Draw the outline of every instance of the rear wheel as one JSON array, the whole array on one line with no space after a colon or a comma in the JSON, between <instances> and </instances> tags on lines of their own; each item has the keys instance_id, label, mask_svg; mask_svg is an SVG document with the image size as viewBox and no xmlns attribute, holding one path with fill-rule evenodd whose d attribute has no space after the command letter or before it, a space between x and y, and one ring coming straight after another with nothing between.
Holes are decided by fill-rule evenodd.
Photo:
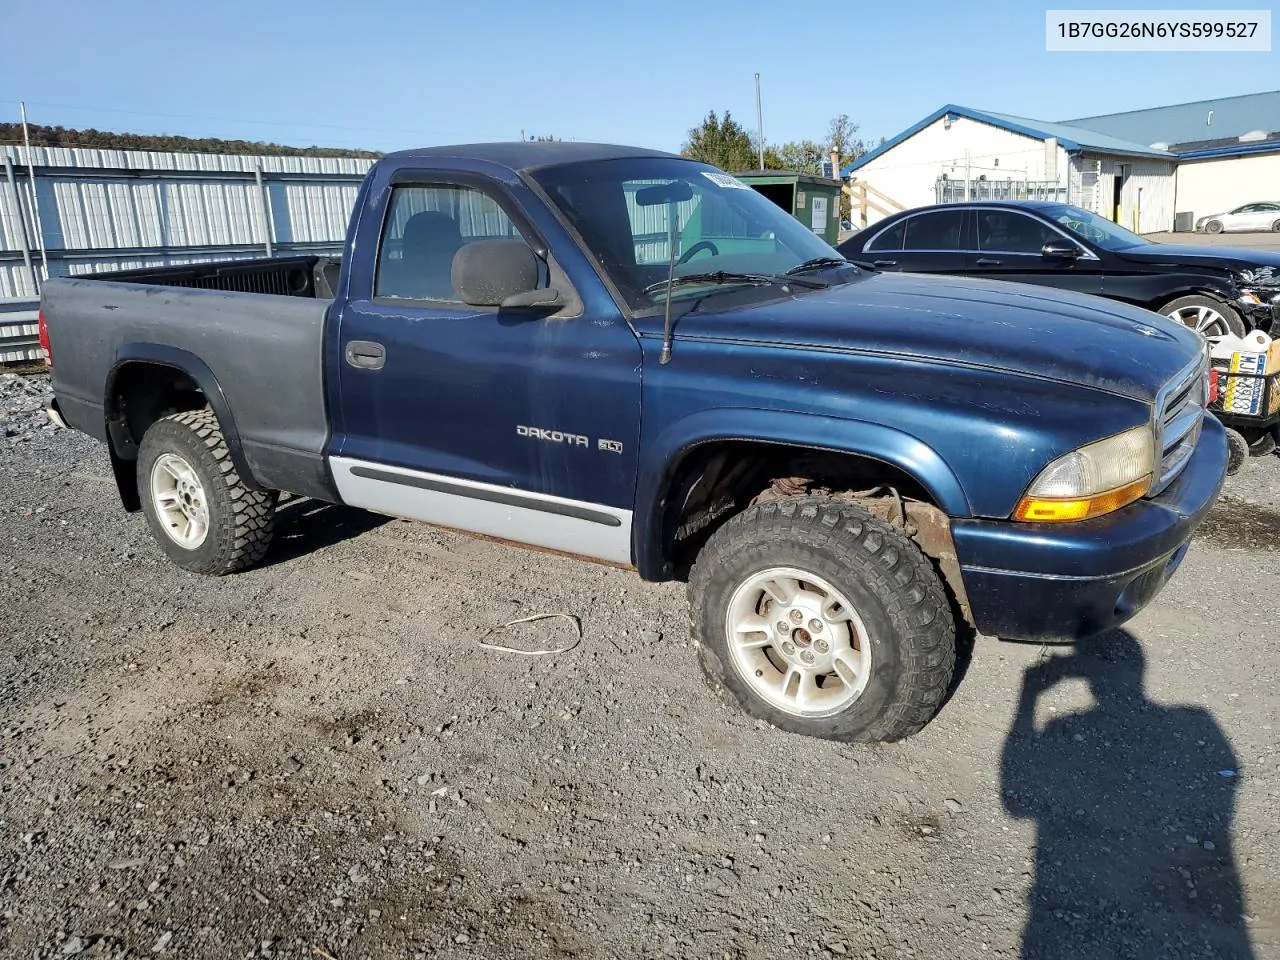
<instances>
[{"instance_id":1,"label":"rear wheel","mask_svg":"<svg viewBox=\"0 0 1280 960\"><path fill-rule=\"evenodd\" d=\"M190 571L219 576L241 570L260 560L270 544L273 531L276 493L250 490L237 473L215 415L209 410L177 413L154 422L142 439L137 464L137 479L144 513L156 541L171 560Z\"/></svg>"},{"instance_id":2,"label":"rear wheel","mask_svg":"<svg viewBox=\"0 0 1280 960\"><path fill-rule=\"evenodd\" d=\"M916 734L934 715L946 695L955 665L955 627L943 586L928 560L904 533L847 501L807 496L782 498L747 509L715 532L699 555L689 580L692 631L708 682L747 712L787 731L837 740L890 741Z\"/></svg>"},{"instance_id":3,"label":"rear wheel","mask_svg":"<svg viewBox=\"0 0 1280 960\"><path fill-rule=\"evenodd\" d=\"M1212 297L1201 295L1193 295L1179 298L1165 305L1162 311L1165 315L1200 333L1206 339L1213 342L1227 335L1244 336L1246 330L1243 320L1235 310L1223 302Z\"/></svg>"}]
</instances>

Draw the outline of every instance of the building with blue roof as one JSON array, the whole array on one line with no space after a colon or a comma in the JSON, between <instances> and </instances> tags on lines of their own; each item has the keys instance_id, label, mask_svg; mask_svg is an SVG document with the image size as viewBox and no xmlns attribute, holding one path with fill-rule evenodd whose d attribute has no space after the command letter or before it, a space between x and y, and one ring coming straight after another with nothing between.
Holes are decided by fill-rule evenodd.
<instances>
[{"instance_id":1,"label":"building with blue roof","mask_svg":"<svg viewBox=\"0 0 1280 960\"><path fill-rule=\"evenodd\" d=\"M870 223L899 208L967 199L1041 198L1066 201L1107 216L1143 233L1181 228L1190 220L1250 202L1280 199L1280 91L1276 91L1061 121L1042 121L948 103L841 170L842 176L866 187L866 203L854 206L855 226Z\"/></svg>"}]
</instances>

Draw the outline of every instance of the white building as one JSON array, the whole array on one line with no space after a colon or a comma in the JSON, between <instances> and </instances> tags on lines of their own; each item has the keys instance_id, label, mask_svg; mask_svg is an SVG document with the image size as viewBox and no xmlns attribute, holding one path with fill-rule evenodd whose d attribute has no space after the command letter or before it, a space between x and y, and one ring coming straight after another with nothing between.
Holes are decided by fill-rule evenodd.
<instances>
[{"instance_id":1,"label":"white building","mask_svg":"<svg viewBox=\"0 0 1280 960\"><path fill-rule=\"evenodd\" d=\"M1041 198L1059 199L1105 215L1143 233L1171 230L1176 226L1188 229L1195 218L1253 201L1280 200L1280 91L1049 123L955 105L946 105L843 169L842 175L869 187L865 223L872 223L895 209L969 199ZM861 226L859 207L854 205L855 226Z\"/></svg>"}]
</instances>

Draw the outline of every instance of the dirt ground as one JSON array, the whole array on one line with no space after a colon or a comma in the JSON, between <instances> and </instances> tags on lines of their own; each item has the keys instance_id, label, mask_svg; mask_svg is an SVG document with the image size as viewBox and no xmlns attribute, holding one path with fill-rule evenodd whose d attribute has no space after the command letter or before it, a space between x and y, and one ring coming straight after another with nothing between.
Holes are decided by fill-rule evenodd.
<instances>
[{"instance_id":1,"label":"dirt ground","mask_svg":"<svg viewBox=\"0 0 1280 960\"><path fill-rule=\"evenodd\" d=\"M278 539L262 568L217 581L189 575L163 560L140 517L119 510L104 447L41 420L46 379L0 377L0 955L6 957L587 958L1280 957L1280 775L1276 584L1280 566L1280 459L1254 460L1235 478L1171 585L1125 630L1071 649L977 640L951 701L919 736L894 746L849 746L778 733L721 704L702 684L688 637L682 586L644 584L631 574L303 501L282 507ZM582 639L564 654L522 657L480 645L571 646L577 633L563 618L495 632L514 617L563 612L581 621Z\"/></svg>"}]
</instances>

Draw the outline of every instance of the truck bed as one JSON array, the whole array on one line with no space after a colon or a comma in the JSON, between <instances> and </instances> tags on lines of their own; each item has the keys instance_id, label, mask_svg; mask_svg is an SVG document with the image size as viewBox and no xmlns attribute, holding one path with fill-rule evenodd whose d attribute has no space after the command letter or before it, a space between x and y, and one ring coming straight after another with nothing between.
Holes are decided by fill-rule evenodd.
<instances>
[{"instance_id":1,"label":"truck bed","mask_svg":"<svg viewBox=\"0 0 1280 960\"><path fill-rule=\"evenodd\" d=\"M335 297L342 258L306 255L226 261L144 268L95 274L85 278L93 280L194 288L322 299L331 299Z\"/></svg>"},{"instance_id":2,"label":"truck bed","mask_svg":"<svg viewBox=\"0 0 1280 960\"><path fill-rule=\"evenodd\" d=\"M113 384L129 363L151 363L183 370L195 378L222 418L229 412L246 465L260 486L329 499L333 490L323 458L329 433L323 370L324 321L332 300L317 295L332 289L325 277L325 258L301 257L163 268L47 281L42 296L53 361L52 377L62 414L70 425L106 440Z\"/></svg>"}]
</instances>

